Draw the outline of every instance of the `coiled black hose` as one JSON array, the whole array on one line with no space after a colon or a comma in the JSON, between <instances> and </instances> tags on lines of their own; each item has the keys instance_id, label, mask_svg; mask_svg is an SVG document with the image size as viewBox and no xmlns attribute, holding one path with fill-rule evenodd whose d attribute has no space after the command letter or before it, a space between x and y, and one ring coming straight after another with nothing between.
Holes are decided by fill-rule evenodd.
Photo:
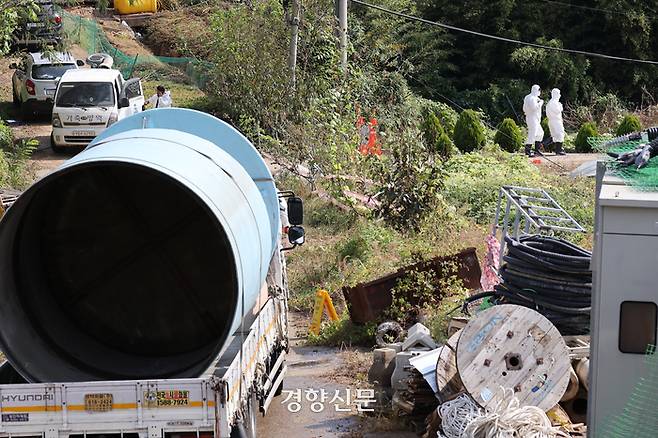
<instances>
[{"instance_id":1,"label":"coiled black hose","mask_svg":"<svg viewBox=\"0 0 658 438\"><path fill-rule=\"evenodd\" d=\"M491 293L482 294L479 298L492 295L494 304L515 304L533 308L548 318L558 329L562 335L582 335L589 334L591 305L592 275L590 267L591 253L562 239L537 235L527 235L517 239L507 236L506 241L508 251L504 258L504 263L500 270L501 283L497 285Z\"/></svg>"}]
</instances>

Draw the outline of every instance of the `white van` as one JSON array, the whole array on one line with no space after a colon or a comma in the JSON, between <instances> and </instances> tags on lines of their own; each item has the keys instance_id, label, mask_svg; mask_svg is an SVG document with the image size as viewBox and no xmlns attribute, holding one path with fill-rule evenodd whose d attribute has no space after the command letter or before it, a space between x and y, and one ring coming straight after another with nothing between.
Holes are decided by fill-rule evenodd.
<instances>
[{"instance_id":1,"label":"white van","mask_svg":"<svg viewBox=\"0 0 658 438\"><path fill-rule=\"evenodd\" d=\"M144 104L143 90L139 78L131 79L126 81L118 70L106 69L82 69L65 71L58 84L53 106L51 144L53 151L60 152L70 146L78 147L85 146L110 125L137 112L141 112Z\"/></svg>"}]
</instances>

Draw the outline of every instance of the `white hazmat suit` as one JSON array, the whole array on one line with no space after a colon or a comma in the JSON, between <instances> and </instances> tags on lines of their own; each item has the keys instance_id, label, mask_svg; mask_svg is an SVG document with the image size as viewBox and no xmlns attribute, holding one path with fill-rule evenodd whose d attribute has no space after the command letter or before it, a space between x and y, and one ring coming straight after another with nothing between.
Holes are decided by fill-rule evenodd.
<instances>
[{"instance_id":1,"label":"white hazmat suit","mask_svg":"<svg viewBox=\"0 0 658 438\"><path fill-rule=\"evenodd\" d=\"M540 97L540 89L539 85L533 85L531 89L531 93L524 97L523 110L525 114L528 131L526 142L525 141L526 146L543 140L544 132L541 126L541 110L544 102ZM528 148L526 147L526 153L530 154Z\"/></svg>"},{"instance_id":2,"label":"white hazmat suit","mask_svg":"<svg viewBox=\"0 0 658 438\"><path fill-rule=\"evenodd\" d=\"M564 142L565 134L562 117L563 107L562 103L560 101L561 94L559 89L555 88L551 92L551 98L546 106L546 113L551 137L553 142L560 143Z\"/></svg>"},{"instance_id":3,"label":"white hazmat suit","mask_svg":"<svg viewBox=\"0 0 658 438\"><path fill-rule=\"evenodd\" d=\"M173 103L171 96L170 91L165 91L161 97L157 93L152 96L146 100L146 103L151 105L153 109L154 108L167 108L172 107Z\"/></svg>"}]
</instances>

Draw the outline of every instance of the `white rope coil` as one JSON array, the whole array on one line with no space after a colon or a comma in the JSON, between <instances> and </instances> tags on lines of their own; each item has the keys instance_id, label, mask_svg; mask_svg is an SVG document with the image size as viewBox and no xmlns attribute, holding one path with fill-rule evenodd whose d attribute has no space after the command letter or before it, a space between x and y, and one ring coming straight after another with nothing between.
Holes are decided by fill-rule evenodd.
<instances>
[{"instance_id":1,"label":"white rope coil","mask_svg":"<svg viewBox=\"0 0 658 438\"><path fill-rule=\"evenodd\" d=\"M554 427L544 411L536 406L520 406L520 402L514 395L514 390L501 388L504 395L500 402L491 411L483 412L468 395L463 394L452 401L442 404L438 409L442 422L443 436L440 431L437 437L442 438L554 438L562 437L569 438L567 434L561 431L558 427Z\"/></svg>"},{"instance_id":2,"label":"white rope coil","mask_svg":"<svg viewBox=\"0 0 658 438\"><path fill-rule=\"evenodd\" d=\"M464 431L468 424L474 420L480 417L483 413L480 407L466 394L462 394L452 400L444 403L437 409L442 421L441 424L444 436L439 432L439 438L461 438Z\"/></svg>"}]
</instances>

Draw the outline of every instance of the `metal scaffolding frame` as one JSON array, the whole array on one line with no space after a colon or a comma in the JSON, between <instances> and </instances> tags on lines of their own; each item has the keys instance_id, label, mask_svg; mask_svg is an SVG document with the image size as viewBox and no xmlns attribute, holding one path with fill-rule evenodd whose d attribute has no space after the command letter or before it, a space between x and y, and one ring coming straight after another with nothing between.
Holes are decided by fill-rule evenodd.
<instances>
[{"instance_id":1,"label":"metal scaffolding frame","mask_svg":"<svg viewBox=\"0 0 658 438\"><path fill-rule=\"evenodd\" d=\"M584 228L555 201L545 190L541 189L513 186L502 186L499 193L493 229L493 234L497 235L499 227L502 233L500 239L500 260L501 264L505 248L505 238L511 231L514 238L518 238L522 227L524 234L547 234L552 235L555 231L576 232L585 232ZM515 212L513 221L510 225L512 208ZM502 226L499 225L502 218Z\"/></svg>"}]
</instances>

